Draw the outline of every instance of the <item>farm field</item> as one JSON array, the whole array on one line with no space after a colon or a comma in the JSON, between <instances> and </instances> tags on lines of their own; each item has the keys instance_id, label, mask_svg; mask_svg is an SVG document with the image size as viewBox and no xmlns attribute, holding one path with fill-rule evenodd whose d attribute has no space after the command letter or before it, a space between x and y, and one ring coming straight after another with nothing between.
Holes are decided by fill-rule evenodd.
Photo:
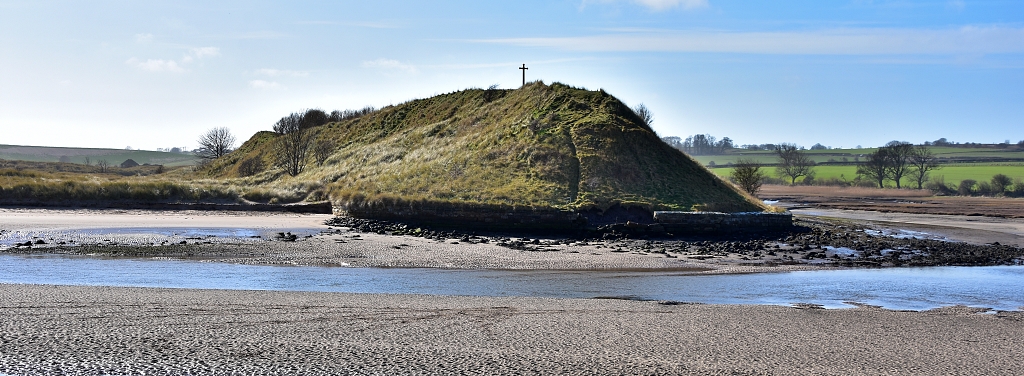
<instances>
[{"instance_id":1,"label":"farm field","mask_svg":"<svg viewBox=\"0 0 1024 376\"><path fill-rule=\"evenodd\" d=\"M0 159L15 161L44 162L59 162L63 156L68 163L85 164L88 157L90 164L94 165L101 160L105 160L111 165L116 166L130 158L140 164L163 165L167 167L176 167L194 165L199 158L190 153L176 153L155 151L89 148L50 147L38 146L5 145L0 145Z\"/></svg>"},{"instance_id":2,"label":"farm field","mask_svg":"<svg viewBox=\"0 0 1024 376\"><path fill-rule=\"evenodd\" d=\"M930 179L942 177L947 184L958 184L961 180L969 179L981 182L990 180L995 174L1003 174L1008 176L1012 179L1024 179L1024 163L996 163L992 164L980 163L964 163L962 164L943 165L941 169L929 172ZM819 165L814 167L815 180L834 179L851 181L857 177L857 167L853 165ZM726 167L709 169L718 176L728 179L733 169ZM916 188L916 184L910 177L905 177L902 186ZM770 176L776 177L774 167L768 166L764 168ZM893 182L887 182L888 185L895 186ZM801 183L803 177L796 181Z\"/></svg>"},{"instance_id":3,"label":"farm field","mask_svg":"<svg viewBox=\"0 0 1024 376\"><path fill-rule=\"evenodd\" d=\"M1014 146L1005 148L989 147L930 147L930 149L942 163L999 162L1007 163L1024 162L1024 151ZM740 159L752 159L759 163L769 164L776 163L777 158L774 152L768 151L754 151L738 149L732 149L724 154L716 155L697 155L691 157L704 165L720 166L735 162ZM864 148L858 149L804 150L804 152L816 163L856 163L867 154L874 152L878 148Z\"/></svg>"}]
</instances>

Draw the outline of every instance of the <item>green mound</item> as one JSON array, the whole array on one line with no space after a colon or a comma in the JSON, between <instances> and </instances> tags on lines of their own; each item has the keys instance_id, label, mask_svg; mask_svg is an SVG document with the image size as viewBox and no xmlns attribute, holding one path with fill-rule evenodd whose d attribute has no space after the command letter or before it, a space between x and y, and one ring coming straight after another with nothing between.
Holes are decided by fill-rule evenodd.
<instances>
[{"instance_id":1,"label":"green mound","mask_svg":"<svg viewBox=\"0 0 1024 376\"><path fill-rule=\"evenodd\" d=\"M387 107L356 119L332 123L311 129L318 137L335 141L337 147L321 167L310 157L305 170L293 178L274 166L274 156L283 136L270 132L259 132L232 154L213 163L207 170L218 177L239 177L244 161L251 167L255 160L265 169L243 180L266 191L288 192L296 198L309 200L328 199L341 208L378 202L413 202L439 204L527 207L572 210L603 210L616 205L641 207L650 210L710 210L727 212L764 211L761 204L718 178L689 157L666 144L625 104L602 90L588 91L556 83L549 86L537 81L517 90L470 89Z\"/></svg>"}]
</instances>

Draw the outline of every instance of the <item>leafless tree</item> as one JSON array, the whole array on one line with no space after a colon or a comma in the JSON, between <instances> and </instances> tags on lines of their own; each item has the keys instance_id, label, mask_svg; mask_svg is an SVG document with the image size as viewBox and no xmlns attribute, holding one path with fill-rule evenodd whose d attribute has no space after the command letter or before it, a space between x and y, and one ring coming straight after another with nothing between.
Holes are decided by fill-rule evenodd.
<instances>
[{"instance_id":1,"label":"leafless tree","mask_svg":"<svg viewBox=\"0 0 1024 376\"><path fill-rule=\"evenodd\" d=\"M755 195L762 185L766 175L761 169L761 165L752 159L741 159L737 161L731 174L732 179L745 191L751 195Z\"/></svg>"},{"instance_id":2,"label":"leafless tree","mask_svg":"<svg viewBox=\"0 0 1024 376\"><path fill-rule=\"evenodd\" d=\"M884 181L889 178L889 165L890 161L889 154L889 149L883 147L871 153L867 154L864 161L857 165L857 174L867 177L878 184L879 188L884 188Z\"/></svg>"},{"instance_id":3,"label":"leafless tree","mask_svg":"<svg viewBox=\"0 0 1024 376\"><path fill-rule=\"evenodd\" d=\"M314 143L312 147L312 153L318 166L322 166L325 162L336 149L336 143L322 134Z\"/></svg>"},{"instance_id":4,"label":"leafless tree","mask_svg":"<svg viewBox=\"0 0 1024 376\"><path fill-rule=\"evenodd\" d=\"M97 161L97 165L100 169L101 174L105 172L109 169L109 165L110 166L108 161L104 159L102 159Z\"/></svg>"},{"instance_id":5,"label":"leafless tree","mask_svg":"<svg viewBox=\"0 0 1024 376\"><path fill-rule=\"evenodd\" d=\"M927 146L922 145L914 147L911 155L909 161L911 168L910 174L916 181L919 189L923 189L923 185L927 180L929 171L940 169L937 159L932 152Z\"/></svg>"},{"instance_id":6,"label":"leafless tree","mask_svg":"<svg viewBox=\"0 0 1024 376\"><path fill-rule=\"evenodd\" d=\"M649 127L652 126L654 118L652 113L643 103L641 103L637 105L631 110Z\"/></svg>"},{"instance_id":7,"label":"leafless tree","mask_svg":"<svg viewBox=\"0 0 1024 376\"><path fill-rule=\"evenodd\" d=\"M888 161L888 175L896 184L897 189L901 188L901 180L909 171L911 158L914 152L914 146L908 142L898 141L890 141L883 148L888 150L886 157Z\"/></svg>"},{"instance_id":8,"label":"leafless tree","mask_svg":"<svg viewBox=\"0 0 1024 376\"><path fill-rule=\"evenodd\" d=\"M86 156L84 159L84 164L88 166L89 165L91 165L91 162L90 157Z\"/></svg>"},{"instance_id":9,"label":"leafless tree","mask_svg":"<svg viewBox=\"0 0 1024 376\"><path fill-rule=\"evenodd\" d=\"M794 145L788 145L784 144L776 146L775 151L779 158L779 163L776 169L776 173L782 177L789 177L791 180L791 185L795 185L795 180L800 177L810 175L813 171L814 162Z\"/></svg>"},{"instance_id":10,"label":"leafless tree","mask_svg":"<svg viewBox=\"0 0 1024 376\"><path fill-rule=\"evenodd\" d=\"M209 130L199 138L199 156L204 159L211 160L221 157L231 152L236 141L235 137L231 134L229 129L225 127L217 127Z\"/></svg>"},{"instance_id":11,"label":"leafless tree","mask_svg":"<svg viewBox=\"0 0 1024 376\"><path fill-rule=\"evenodd\" d=\"M285 170L289 175L294 176L298 175L304 169L312 141L311 132L307 129L303 128L303 115L300 113L294 113L281 119L274 125L274 129L280 136L276 145L276 153L275 160L277 165Z\"/></svg>"}]
</instances>

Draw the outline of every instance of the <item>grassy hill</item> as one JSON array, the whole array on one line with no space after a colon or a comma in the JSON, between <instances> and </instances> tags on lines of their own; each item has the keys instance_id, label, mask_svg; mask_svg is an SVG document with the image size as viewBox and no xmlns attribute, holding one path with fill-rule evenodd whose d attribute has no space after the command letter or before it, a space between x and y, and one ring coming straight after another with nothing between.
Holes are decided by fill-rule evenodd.
<instances>
[{"instance_id":1,"label":"grassy hill","mask_svg":"<svg viewBox=\"0 0 1024 376\"><path fill-rule=\"evenodd\" d=\"M177 153L137 150L85 148L49 147L38 146L0 145L0 159L14 161L45 162L59 162L65 156L68 163L85 164L88 157L89 163L94 165L101 160L106 160L111 165L118 165L130 158L140 164L163 165L169 167L187 166L196 164L198 158L191 153Z\"/></svg>"},{"instance_id":2,"label":"grassy hill","mask_svg":"<svg viewBox=\"0 0 1024 376\"><path fill-rule=\"evenodd\" d=\"M556 83L549 86L537 81L516 90L466 90L386 107L360 118L324 125L310 130L318 137L335 141L338 147L321 167L311 161L304 172L292 178L274 166L274 158L281 136L271 132L259 132L233 153L209 165L205 171L211 178L225 179L233 185L256 187L247 191L244 197L255 200L274 198L284 201L328 199L342 207L385 201L519 206L581 210L603 210L616 204L654 209L737 211L761 211L765 208L756 200L740 192L679 151L667 145L624 104L604 91L588 91ZM241 177L239 168L245 161L255 161L266 168L251 176Z\"/></svg>"}]
</instances>

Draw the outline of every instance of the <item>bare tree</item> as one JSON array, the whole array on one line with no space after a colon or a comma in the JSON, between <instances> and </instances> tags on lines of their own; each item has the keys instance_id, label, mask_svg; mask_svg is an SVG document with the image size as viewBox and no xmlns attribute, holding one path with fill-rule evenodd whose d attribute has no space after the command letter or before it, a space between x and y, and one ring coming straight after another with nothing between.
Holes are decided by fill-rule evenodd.
<instances>
[{"instance_id":1,"label":"bare tree","mask_svg":"<svg viewBox=\"0 0 1024 376\"><path fill-rule=\"evenodd\" d=\"M637 105L631 110L649 127L652 126L654 118L652 113L643 103L641 103Z\"/></svg>"},{"instance_id":2,"label":"bare tree","mask_svg":"<svg viewBox=\"0 0 1024 376\"><path fill-rule=\"evenodd\" d=\"M303 123L303 115L298 113L294 113L281 119L274 125L274 129L280 136L276 145L276 164L285 170L289 175L294 176L298 175L304 169L311 144L312 137L309 130L302 127Z\"/></svg>"},{"instance_id":3,"label":"bare tree","mask_svg":"<svg viewBox=\"0 0 1024 376\"><path fill-rule=\"evenodd\" d=\"M932 152L927 146L922 145L914 147L911 155L909 161L911 168L910 174L916 181L919 189L923 189L923 183L927 180L929 171L940 169L937 159Z\"/></svg>"},{"instance_id":4,"label":"bare tree","mask_svg":"<svg viewBox=\"0 0 1024 376\"><path fill-rule=\"evenodd\" d=\"M755 195L762 185L766 175L761 169L761 165L752 159L739 159L735 165L731 175L732 179L745 191L751 195Z\"/></svg>"},{"instance_id":5,"label":"bare tree","mask_svg":"<svg viewBox=\"0 0 1024 376\"><path fill-rule=\"evenodd\" d=\"M90 157L86 156L84 159L84 164L88 166L89 165L91 165L91 162Z\"/></svg>"},{"instance_id":6,"label":"bare tree","mask_svg":"<svg viewBox=\"0 0 1024 376\"><path fill-rule=\"evenodd\" d=\"M101 174L105 172L109 169L109 165L110 166L108 161L104 159L102 159L97 161L97 165L100 169Z\"/></svg>"},{"instance_id":7,"label":"bare tree","mask_svg":"<svg viewBox=\"0 0 1024 376\"><path fill-rule=\"evenodd\" d=\"M864 161L858 164L857 169L857 174L867 177L878 184L879 188L884 188L884 181L889 178L889 166L890 160L888 156L890 150L883 147L871 153L867 154Z\"/></svg>"},{"instance_id":8,"label":"bare tree","mask_svg":"<svg viewBox=\"0 0 1024 376\"><path fill-rule=\"evenodd\" d=\"M779 158L779 163L776 169L776 173L781 177L789 177L791 180L791 185L795 185L795 180L800 177L810 175L813 171L814 162L794 145L789 145L783 144L776 146L775 151Z\"/></svg>"},{"instance_id":9,"label":"bare tree","mask_svg":"<svg viewBox=\"0 0 1024 376\"><path fill-rule=\"evenodd\" d=\"M898 141L891 141L883 147L889 151L885 154L888 161L888 175L896 184L897 189L901 188L901 180L909 171L911 158L914 152L914 146L908 142Z\"/></svg>"},{"instance_id":10,"label":"bare tree","mask_svg":"<svg viewBox=\"0 0 1024 376\"><path fill-rule=\"evenodd\" d=\"M209 130L199 138L199 156L204 159L211 160L221 157L231 152L233 146L236 141L235 137L231 134L229 129L225 127L217 127Z\"/></svg>"},{"instance_id":11,"label":"bare tree","mask_svg":"<svg viewBox=\"0 0 1024 376\"><path fill-rule=\"evenodd\" d=\"M312 147L312 153L318 166L322 166L325 162L336 149L336 143L322 134L314 143Z\"/></svg>"}]
</instances>

